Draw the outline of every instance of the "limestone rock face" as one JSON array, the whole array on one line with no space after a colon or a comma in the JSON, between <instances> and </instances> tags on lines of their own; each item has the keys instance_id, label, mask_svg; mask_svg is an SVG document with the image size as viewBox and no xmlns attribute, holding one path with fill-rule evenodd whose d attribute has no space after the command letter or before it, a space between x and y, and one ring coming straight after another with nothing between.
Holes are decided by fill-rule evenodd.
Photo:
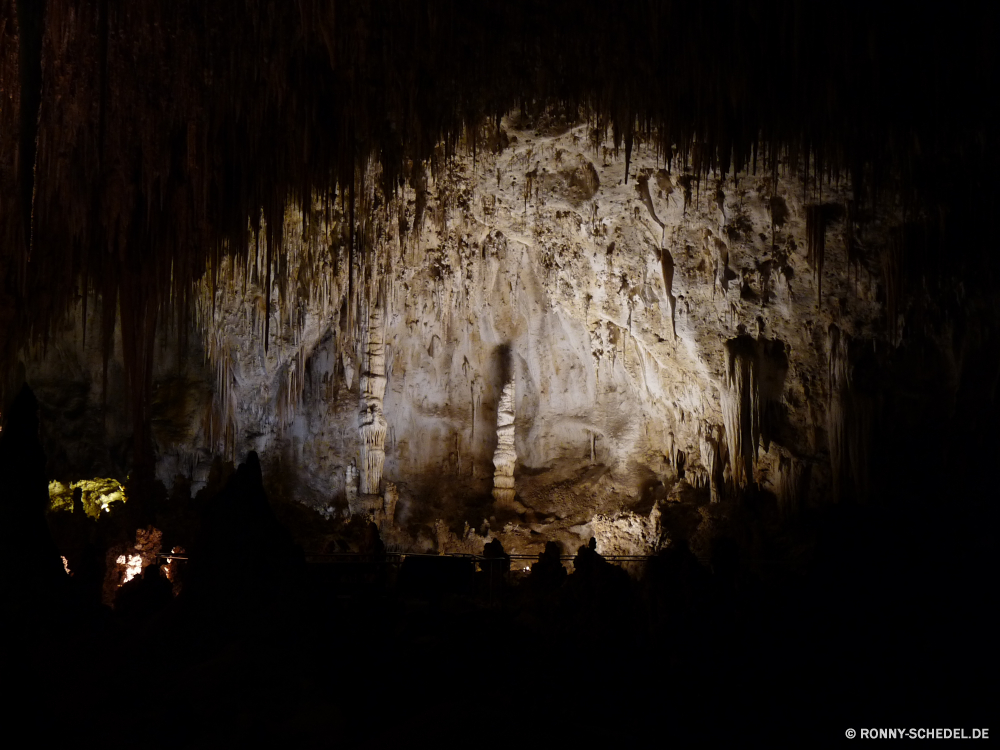
<instances>
[{"instance_id":1,"label":"limestone rock face","mask_svg":"<svg viewBox=\"0 0 1000 750\"><path fill-rule=\"evenodd\" d=\"M695 177L682 161L635 144L629 165L584 124L556 128L504 119L502 149L414 166L398 196L382 196L376 174L359 184L358 244L366 249L351 260L348 223L336 204L307 214L291 205L285 219L285 248L269 293L248 259L265 255L259 242L244 257L225 258L199 286L193 328L186 336L166 335L155 353L153 426L158 476L169 486L179 474L202 486L217 455L236 462L253 449L261 456L271 496L342 511L372 498L370 511L388 514L384 476L397 484L394 516L429 525L452 514L482 522L477 497L513 504L513 467L518 463L518 494L545 532L565 531L642 501L643 487L685 479L707 500L724 500L752 484L776 493L787 507L867 490L866 449L876 403L867 373L872 355L897 345L887 332L877 251L859 252L885 244L892 206L860 225L851 211L833 210L854 200L846 181L808 185L784 166L720 180ZM26 376L41 400L47 451L62 481L127 474L127 430L118 351L109 362L108 414L100 413L102 370L99 339L77 326L55 332L47 350L25 355ZM906 309L900 302L894 319L905 333ZM112 444L99 456L86 446Z\"/></svg>"},{"instance_id":2,"label":"limestone rock face","mask_svg":"<svg viewBox=\"0 0 1000 750\"><path fill-rule=\"evenodd\" d=\"M658 505L654 505L649 517L643 517L631 511L624 511L609 515L596 515L592 521L598 554L609 556L642 556L654 554L669 540L663 538Z\"/></svg>"}]
</instances>

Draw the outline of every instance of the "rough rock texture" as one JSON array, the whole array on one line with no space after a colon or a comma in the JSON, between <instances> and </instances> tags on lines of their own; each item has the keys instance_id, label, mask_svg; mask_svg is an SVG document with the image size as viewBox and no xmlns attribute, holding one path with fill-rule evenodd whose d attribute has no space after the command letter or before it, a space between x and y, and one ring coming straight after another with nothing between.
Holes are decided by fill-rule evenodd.
<instances>
[{"instance_id":1,"label":"rough rock texture","mask_svg":"<svg viewBox=\"0 0 1000 750\"><path fill-rule=\"evenodd\" d=\"M643 517L631 511L625 511L610 515L597 515L592 522L592 526L596 540L596 550L600 555L623 556L641 556L653 554L670 541L663 536L659 508L656 504L648 517Z\"/></svg>"},{"instance_id":2,"label":"rough rock texture","mask_svg":"<svg viewBox=\"0 0 1000 750\"><path fill-rule=\"evenodd\" d=\"M202 487L217 454L236 461L252 449L260 453L271 495L323 509L378 514L429 529L435 518L483 521L493 481L504 505L515 481L530 529L578 545L594 515L640 506L647 513L649 488L686 478L692 489L718 502L752 484L776 493L784 509L867 492L868 453L877 398L867 373L907 316L901 302L887 328L877 251L860 260L857 248L885 246L893 208L884 207L862 226L851 217L849 190L835 181L807 184L784 166L726 180L697 179L678 158L669 162L637 140L628 167L589 127L508 118L497 150L414 166L398 198L385 199L366 176L366 260L351 261L344 219L333 205L307 213L290 206L284 222L288 249L268 294L248 260L264 251L262 240L251 244L246 261L226 258L198 293L193 331L169 334L155 350L153 429L159 478L169 485L180 474ZM108 370L108 413L102 419L100 347L76 323L26 360L26 376L40 394L51 446L63 446L50 460L60 481L126 473L128 435L117 350ZM387 478L397 486L398 506L379 493Z\"/></svg>"}]
</instances>

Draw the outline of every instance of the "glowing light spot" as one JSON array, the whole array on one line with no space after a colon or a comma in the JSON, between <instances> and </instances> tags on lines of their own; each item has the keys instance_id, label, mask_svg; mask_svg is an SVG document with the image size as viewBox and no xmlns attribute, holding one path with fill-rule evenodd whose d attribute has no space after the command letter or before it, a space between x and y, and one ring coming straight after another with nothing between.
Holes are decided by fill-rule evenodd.
<instances>
[{"instance_id":1,"label":"glowing light spot","mask_svg":"<svg viewBox=\"0 0 1000 750\"><path fill-rule=\"evenodd\" d=\"M65 556L61 556L62 561L64 568L65 571L67 575L72 575L72 573L69 567L67 558Z\"/></svg>"},{"instance_id":2,"label":"glowing light spot","mask_svg":"<svg viewBox=\"0 0 1000 750\"><path fill-rule=\"evenodd\" d=\"M121 554L116 561L117 564L126 566L126 569L123 584L130 581L142 571L142 559L141 555L131 555L127 557Z\"/></svg>"}]
</instances>

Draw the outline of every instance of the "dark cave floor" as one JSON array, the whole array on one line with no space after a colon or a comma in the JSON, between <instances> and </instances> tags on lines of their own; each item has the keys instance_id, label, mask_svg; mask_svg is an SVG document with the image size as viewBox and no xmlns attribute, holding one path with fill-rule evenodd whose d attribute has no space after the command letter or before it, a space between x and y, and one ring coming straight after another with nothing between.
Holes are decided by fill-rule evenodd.
<instances>
[{"instance_id":1,"label":"dark cave floor","mask_svg":"<svg viewBox=\"0 0 1000 750\"><path fill-rule=\"evenodd\" d=\"M5 723L6 733L25 723L38 740L93 738L106 747L192 748L225 746L354 747L430 744L446 748L473 745L624 746L677 738L722 741L842 741L848 726L988 727L996 679L993 589L987 582L993 509L983 502L969 510L966 543L946 539L924 544L934 533L931 514L888 539L857 527L852 512L830 520L816 562L802 579L774 582L739 575L733 580L687 560L663 554L637 583L608 566L551 577L531 575L515 585L495 588L491 599L482 575L464 596L433 586L401 592L381 565L363 566L345 577L343 568L299 564L245 586L234 579L218 582L211 596L184 596L155 607L134 606L126 612L65 607L60 611L8 618L4 672L14 721Z\"/></svg>"}]
</instances>

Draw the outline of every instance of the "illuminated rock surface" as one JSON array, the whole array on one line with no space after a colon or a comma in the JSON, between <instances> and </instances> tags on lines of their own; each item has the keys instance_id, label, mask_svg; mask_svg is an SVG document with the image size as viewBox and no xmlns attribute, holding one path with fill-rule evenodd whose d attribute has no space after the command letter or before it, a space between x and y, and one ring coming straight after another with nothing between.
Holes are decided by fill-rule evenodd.
<instances>
[{"instance_id":1,"label":"illuminated rock surface","mask_svg":"<svg viewBox=\"0 0 1000 750\"><path fill-rule=\"evenodd\" d=\"M0 725L43 746L291 746L400 747L419 737L440 745L578 742L605 747L740 746L759 736L787 746L824 746L860 716L901 727L989 723L995 530L992 469L1000 455L1000 267L990 228L997 199L997 9L911 5L902 12L865 3L633 3L395 0L0 1L0 620L6 629L0 663L16 721ZM642 555L632 568L601 556Z\"/></svg>"},{"instance_id":2,"label":"illuminated rock surface","mask_svg":"<svg viewBox=\"0 0 1000 750\"><path fill-rule=\"evenodd\" d=\"M821 267L815 258L819 233L810 206L847 206L850 191L827 183L804 189L796 174L784 171L694 182L677 159L669 165L641 144L632 151L627 185L624 161L581 126L538 123L522 130L512 117L502 122L508 146L496 153L460 156L375 212L375 254L358 273L363 314L353 315L340 214L306 223L300 211L286 212L286 295L273 294L266 342L262 282L235 261L224 260L215 298L202 286L196 330L185 343L169 335L156 356L153 413L157 474L169 487L179 475L203 487L216 454L235 460L255 449L266 467L281 467L274 494L314 507L383 514L382 472L398 483L399 511L410 522L482 520L468 505L492 490L500 506L512 507L514 486L536 529L571 546L587 539L592 516L643 504L643 488L658 481L668 488L683 472L706 501L734 497L753 483L776 494L786 508L866 495L872 412L870 385L850 373L892 350L879 297L880 269L850 259L846 242L888 243L878 221L852 226L845 211L825 210ZM61 401L49 437L64 482L87 466L121 465L121 448L102 454L60 436L92 435L97 445L101 362L97 344L80 345L80 326L60 334L44 356L28 362L29 379ZM123 442L127 434L112 358L104 440ZM508 366L518 417L504 407ZM357 465L357 490L344 480ZM888 206L877 217L895 219Z\"/></svg>"},{"instance_id":3,"label":"illuminated rock surface","mask_svg":"<svg viewBox=\"0 0 1000 750\"><path fill-rule=\"evenodd\" d=\"M339 215L308 227L294 210L286 216L288 294L273 294L266 352L262 282L234 262L224 261L215 299L203 288L198 305L201 333L167 338L156 357L153 414L158 476L169 486L179 474L203 487L215 454L237 459L255 449L266 466L282 465L280 495L319 508L351 503L344 473L353 461L359 469L358 496L379 496L383 471L399 484L400 504L411 518L465 517L464 503L491 491L495 453L504 453L498 482L518 481L520 500L571 542L571 529L598 513L637 503L644 483L677 479L676 455L682 453L686 472L720 497L727 492L720 466L728 467L730 489L755 481L774 484L779 455L793 455L816 466L812 479L819 498L832 481L825 429L829 384L825 332L834 319L858 337L879 340L881 311L870 276L850 277L841 221L827 225L822 299L806 254L806 207L815 203L844 203L849 197L831 186L804 194L792 174L772 184L770 175L692 184L678 161L669 173L653 150L634 148L627 185L623 160L590 140L586 126L522 129L503 121L510 145L500 153L461 157L426 180L419 217L412 188L386 207L371 273L369 313L352 316ZM92 338L83 349L79 326L63 334L28 369L30 378L65 394L68 381L76 384L75 419L62 407L50 440L63 443L63 482L84 466L121 462L113 453L83 461L78 447L56 435L98 433L101 359ZM510 447L497 439L495 417L503 397L501 349L507 354L519 416ZM113 358L105 439L124 441L126 420L119 415ZM404 238L392 212L414 227ZM771 207L780 199L783 212L777 225Z\"/></svg>"},{"instance_id":4,"label":"illuminated rock surface","mask_svg":"<svg viewBox=\"0 0 1000 750\"><path fill-rule=\"evenodd\" d=\"M498 508L512 509L514 505L515 492L514 469L516 460L515 443L515 384L513 380L505 384L501 394L497 412L497 447L493 457L495 469L493 487L493 498Z\"/></svg>"}]
</instances>

